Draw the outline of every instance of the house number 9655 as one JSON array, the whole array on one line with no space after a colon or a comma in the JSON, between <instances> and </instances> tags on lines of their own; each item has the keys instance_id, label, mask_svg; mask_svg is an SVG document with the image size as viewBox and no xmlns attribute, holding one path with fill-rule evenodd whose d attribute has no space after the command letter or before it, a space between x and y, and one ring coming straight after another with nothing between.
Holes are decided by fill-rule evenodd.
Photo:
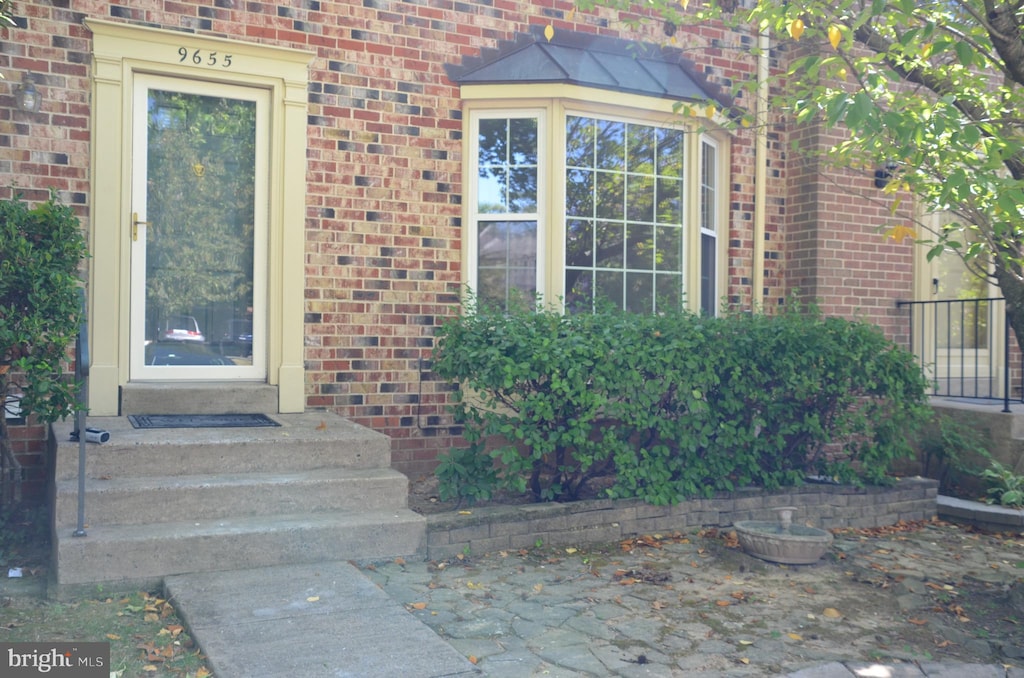
<instances>
[{"instance_id":1,"label":"house number 9655","mask_svg":"<svg viewBox=\"0 0 1024 678\"><path fill-rule=\"evenodd\" d=\"M229 68L232 64L232 55L228 54L221 55L215 51L206 51L198 49L191 51L183 46L178 48L179 59L179 63L190 62L197 65L204 65L212 67L218 65L223 68Z\"/></svg>"}]
</instances>

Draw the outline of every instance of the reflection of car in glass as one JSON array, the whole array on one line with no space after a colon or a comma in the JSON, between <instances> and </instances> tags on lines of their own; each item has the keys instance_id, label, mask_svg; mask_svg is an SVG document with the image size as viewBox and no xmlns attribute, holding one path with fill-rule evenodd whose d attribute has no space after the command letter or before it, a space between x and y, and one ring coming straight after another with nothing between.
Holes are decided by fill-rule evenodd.
<instances>
[{"instance_id":1,"label":"reflection of car in glass","mask_svg":"<svg viewBox=\"0 0 1024 678\"><path fill-rule=\"evenodd\" d=\"M174 366L233 365L236 364L228 357L222 355L205 345L183 341L171 341L167 342L155 342L146 346L146 365Z\"/></svg>"},{"instance_id":2,"label":"reflection of car in glass","mask_svg":"<svg viewBox=\"0 0 1024 678\"><path fill-rule=\"evenodd\" d=\"M205 337L200 330L197 320L192 316L181 315L177 316L171 316L166 319L160 339L164 341L183 341L201 343L205 341Z\"/></svg>"},{"instance_id":3,"label":"reflection of car in glass","mask_svg":"<svg viewBox=\"0 0 1024 678\"><path fill-rule=\"evenodd\" d=\"M235 319L228 321L228 326L221 338L220 343L220 347L221 353L237 355L244 357L251 355L252 351L252 321L244 319Z\"/></svg>"}]
</instances>

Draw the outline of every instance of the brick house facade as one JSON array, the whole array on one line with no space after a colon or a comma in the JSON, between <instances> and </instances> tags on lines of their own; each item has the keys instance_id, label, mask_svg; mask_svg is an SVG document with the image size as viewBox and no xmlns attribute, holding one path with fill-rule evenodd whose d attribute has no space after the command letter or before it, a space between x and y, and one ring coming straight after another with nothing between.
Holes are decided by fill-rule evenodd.
<instances>
[{"instance_id":1,"label":"brick house facade","mask_svg":"<svg viewBox=\"0 0 1024 678\"><path fill-rule=\"evenodd\" d=\"M44 199L51 187L76 210L92 241L90 318L98 322L122 296L125 279L103 278L112 260L106 252L126 244L132 209L117 195L130 190L131 172L118 173L132 155L109 142L120 125L117 102L128 101L129 74L167 67L164 74L223 83L225 73L196 69L193 76L177 60L180 49L209 61L219 45L286 48L279 53L253 53L253 60L294 59L293 70L276 75L281 96L271 107L304 142L304 151L270 177L283 208L271 221L270 260L299 261L301 285L271 276L267 378L272 383L298 382L301 395L281 408L326 409L391 436L394 467L416 477L431 470L437 453L458 442L444 412L451 388L430 375L429 362L436 327L454 312L467 279L468 167L466 88L451 79L449 70L540 28L640 41L677 49L709 87L727 91L736 83L756 80L761 66L748 49L759 36L712 26L679 29L670 39L659 21L630 28L632 16L604 9L577 13L569 1L366 0L356 3L321 0L283 0L277 4L246 0L20 1L13 6L19 23L2 37L0 66L0 198ZM776 307L792 294L818 301L826 313L869 318L895 339L905 340L906 322L895 301L914 296L914 246L881 236L892 216L868 169L862 175L825 173L803 149L821 149L834 142L819 128L794 129L773 111L767 111L769 126L760 152L756 126L723 133L724 171L718 296L741 308ZM94 337L103 352L98 379L112 395L94 394L101 408L129 380L125 358ZM14 93L25 72L33 73L44 103L38 113L17 110ZM146 41L117 31L136 27L152 38L152 65L130 47L118 58L119 41ZM41 468L39 437L30 428L16 440L23 463ZM637 109L639 99L595 89L591 102ZM753 110L752 95L744 92L733 102L738 110ZM497 90L482 88L478 98L493 107ZM127 337L127 311L110 319ZM667 120L670 103L661 98L656 119ZM556 82L541 95L548 101L561 97ZM713 124L714 116L694 121L691 131ZM263 77L259 66L250 66L249 84Z\"/></svg>"}]
</instances>

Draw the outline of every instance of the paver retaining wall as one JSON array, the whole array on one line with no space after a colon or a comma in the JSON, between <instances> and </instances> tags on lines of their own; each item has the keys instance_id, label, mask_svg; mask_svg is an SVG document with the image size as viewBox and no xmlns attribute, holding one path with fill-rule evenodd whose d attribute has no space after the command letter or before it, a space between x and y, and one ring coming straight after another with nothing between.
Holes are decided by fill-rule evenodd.
<instances>
[{"instance_id":1,"label":"paver retaining wall","mask_svg":"<svg viewBox=\"0 0 1024 678\"><path fill-rule=\"evenodd\" d=\"M654 506L639 500L588 500L571 503L555 503L489 507L470 507L465 511L427 516L427 558L434 559L449 557L469 550L475 553L533 547L539 538L544 544L563 545L609 542L641 534L691 530L701 527L727 527L740 520L776 520L775 507L795 506L794 522L826 529L848 527L876 527L936 517L938 481L922 478L907 478L890 487L865 487L813 484L771 492L753 488L719 494L709 499L694 499L672 506Z\"/></svg>"}]
</instances>

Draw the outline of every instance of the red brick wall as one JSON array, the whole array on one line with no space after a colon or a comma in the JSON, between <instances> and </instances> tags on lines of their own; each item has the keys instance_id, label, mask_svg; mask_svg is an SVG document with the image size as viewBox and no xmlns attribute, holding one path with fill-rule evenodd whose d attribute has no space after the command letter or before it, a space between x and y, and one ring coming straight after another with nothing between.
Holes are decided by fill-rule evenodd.
<instances>
[{"instance_id":1,"label":"red brick wall","mask_svg":"<svg viewBox=\"0 0 1024 678\"><path fill-rule=\"evenodd\" d=\"M157 0L52 0L46 3L19 1L14 5L20 24L5 35L0 70L14 82L26 71L39 73L44 110L34 115L12 110L11 89L0 83L0 199L9 197L14 183L33 201L55 186L89 226L90 35L81 21L96 17L315 50L309 99L306 235L306 355L308 408L326 408L392 436L394 465L414 476L431 470L435 455L455 442L444 409L450 387L429 374L430 349L435 328L453 311L461 282L461 105L458 88L446 78L444 68L537 24L668 42L660 22L630 33L623 18L608 10L578 14L567 0L486 2L366 0L358 3L287 0L275 4L242 0L165 1ZM776 125L770 132L768 219L765 246L765 289L752 291L754 188L754 130L739 130L733 137L728 244L729 300L741 307L778 305L795 286L822 298L826 311L850 316L866 307L872 320L895 327L891 308L909 279L908 250L884 241L873 229L885 211L866 213L865 205L844 202L792 163L785 131ZM754 36L707 26L679 30L673 38L713 81L725 86L753 80L756 64L746 51ZM738 103L748 107L750 94L742 94Z\"/></svg>"}]
</instances>

